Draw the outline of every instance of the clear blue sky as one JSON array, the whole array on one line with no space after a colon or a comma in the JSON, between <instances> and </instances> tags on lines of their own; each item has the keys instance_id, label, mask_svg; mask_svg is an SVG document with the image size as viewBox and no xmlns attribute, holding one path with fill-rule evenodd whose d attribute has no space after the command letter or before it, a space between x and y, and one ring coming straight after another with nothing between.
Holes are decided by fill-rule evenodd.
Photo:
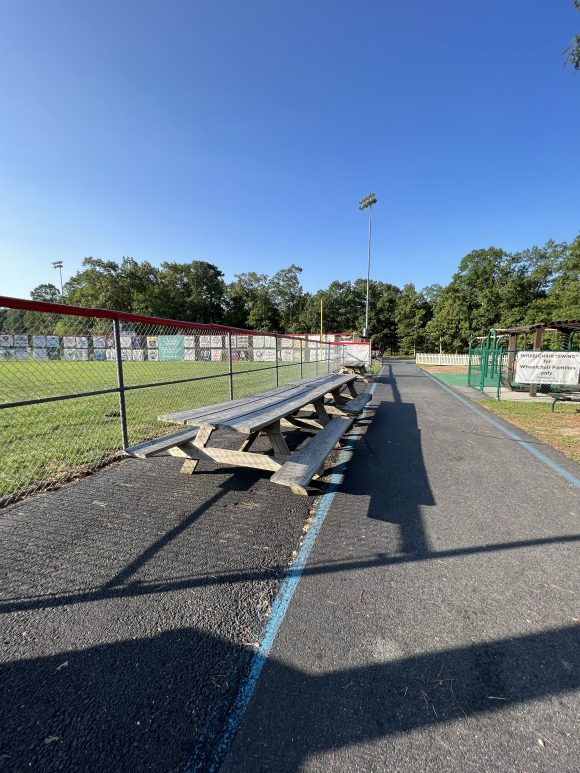
<instances>
[{"instance_id":1,"label":"clear blue sky","mask_svg":"<svg viewBox=\"0 0 580 773\"><path fill-rule=\"evenodd\" d=\"M63 258L66 278L79 269L83 256L119 259L124 255L152 261L205 259L218 264L230 281L241 270L271 273L294 262L302 266L306 290L366 274L366 219L357 210L358 198L375 190L373 278L398 284L447 283L462 256L472 249L493 245L515 250L548 240L573 240L580 228L580 77L564 66L561 53L580 24L571 0L408 1L390 0L295 0L284 3L267 0L50 1L4 0L0 30L0 261L2 294L26 296L37 283L58 280L50 262Z\"/></svg>"}]
</instances>

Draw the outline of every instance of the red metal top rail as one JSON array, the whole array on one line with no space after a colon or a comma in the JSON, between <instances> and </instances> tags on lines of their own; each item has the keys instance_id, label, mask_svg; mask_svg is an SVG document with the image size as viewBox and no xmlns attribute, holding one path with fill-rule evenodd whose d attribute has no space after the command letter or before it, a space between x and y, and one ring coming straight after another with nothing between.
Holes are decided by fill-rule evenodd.
<instances>
[{"instance_id":1,"label":"red metal top rail","mask_svg":"<svg viewBox=\"0 0 580 773\"><path fill-rule=\"evenodd\" d=\"M276 334L269 331L257 331L211 323L209 324L175 320L164 318L142 315L115 310L92 308L63 304L0 296L0 307L38 312L105 319L163 325L175 327L202 330L214 330L252 335L280 335L286 338L302 338L305 336L292 334Z\"/></svg>"}]
</instances>

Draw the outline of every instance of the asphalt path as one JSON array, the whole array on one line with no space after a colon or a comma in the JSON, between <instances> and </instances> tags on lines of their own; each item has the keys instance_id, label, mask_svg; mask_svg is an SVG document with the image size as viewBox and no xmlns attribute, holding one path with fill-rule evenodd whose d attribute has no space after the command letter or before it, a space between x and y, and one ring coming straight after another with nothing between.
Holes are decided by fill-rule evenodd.
<instances>
[{"instance_id":1,"label":"asphalt path","mask_svg":"<svg viewBox=\"0 0 580 773\"><path fill-rule=\"evenodd\" d=\"M571 480L580 479L580 466L493 416L494 425L410 363L390 361L379 380L371 408L373 419L348 465L343 486L335 496L223 767L224 773L255 771L427 771L576 772L580 770L580 589L578 566L580 535L580 490Z\"/></svg>"},{"instance_id":2,"label":"asphalt path","mask_svg":"<svg viewBox=\"0 0 580 773\"><path fill-rule=\"evenodd\" d=\"M211 749L212 736L206 732L209 718L219 730L251 661L273 598L302 535L315 498L291 496L286 489L270 484L266 473L201 463L193 476L179 475L180 461L169 457L144 460L128 459L47 495L35 497L0 512L0 772L53 771L89 772L184 771L193 756L202 764ZM218 445L232 440L218 434Z\"/></svg>"}]
</instances>

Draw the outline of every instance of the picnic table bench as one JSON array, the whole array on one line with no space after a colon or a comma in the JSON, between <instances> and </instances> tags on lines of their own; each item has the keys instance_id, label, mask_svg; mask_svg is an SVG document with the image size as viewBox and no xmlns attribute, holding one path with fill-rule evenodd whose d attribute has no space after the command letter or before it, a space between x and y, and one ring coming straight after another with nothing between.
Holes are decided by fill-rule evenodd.
<instances>
[{"instance_id":1,"label":"picnic table bench","mask_svg":"<svg viewBox=\"0 0 580 773\"><path fill-rule=\"evenodd\" d=\"M324 376L296 381L275 389L231 401L158 416L160 420L182 425L187 429L126 449L127 454L141 458L147 458L166 451L171 455L185 459L180 472L187 474L193 473L201 459L223 464L273 471L271 482L289 487L294 493L307 494L306 486L319 474L327 456L352 424L352 417L360 413L371 396L367 393L357 394L354 386L355 374L330 374ZM216 429L225 429L245 435L240 447L234 450L212 447L207 444ZM315 435L297 451L290 451L281 428L306 431ZM260 434L269 438L274 454L251 453L250 448ZM312 410L304 416L304 409L310 406Z\"/></svg>"},{"instance_id":2,"label":"picnic table bench","mask_svg":"<svg viewBox=\"0 0 580 773\"><path fill-rule=\"evenodd\" d=\"M553 395L551 399L550 410L552 412L554 412L555 402L580 402L580 393L569 392L571 393L564 393Z\"/></svg>"}]
</instances>

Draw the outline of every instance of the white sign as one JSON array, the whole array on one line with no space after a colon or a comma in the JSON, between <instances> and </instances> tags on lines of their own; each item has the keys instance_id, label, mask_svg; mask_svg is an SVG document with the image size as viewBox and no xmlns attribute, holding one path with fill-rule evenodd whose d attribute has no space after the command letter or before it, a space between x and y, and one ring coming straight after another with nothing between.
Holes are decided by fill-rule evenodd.
<instances>
[{"instance_id":1,"label":"white sign","mask_svg":"<svg viewBox=\"0 0 580 773\"><path fill-rule=\"evenodd\" d=\"M580 352L572 352L525 351L517 353L515 379L515 383L528 384L552 384L575 385L579 383L580 369Z\"/></svg>"}]
</instances>

